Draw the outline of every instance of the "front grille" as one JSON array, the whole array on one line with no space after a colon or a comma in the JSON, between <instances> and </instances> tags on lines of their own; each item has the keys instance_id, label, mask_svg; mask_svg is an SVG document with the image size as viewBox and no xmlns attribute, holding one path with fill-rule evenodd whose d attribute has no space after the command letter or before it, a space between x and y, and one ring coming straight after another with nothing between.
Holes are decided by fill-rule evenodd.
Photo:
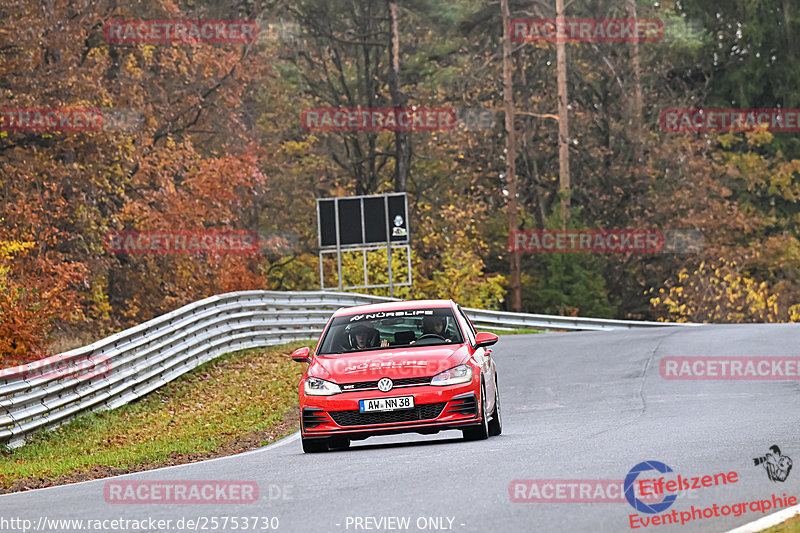
<instances>
[{"instance_id":1,"label":"front grille","mask_svg":"<svg viewBox=\"0 0 800 533\"><path fill-rule=\"evenodd\" d=\"M348 391L368 389L377 389L378 380L374 381L367 381L341 384L342 391ZM429 384L432 378L430 377L421 377L417 378L402 378L393 380L393 388L395 387L413 385L420 385Z\"/></svg>"},{"instance_id":2,"label":"front grille","mask_svg":"<svg viewBox=\"0 0 800 533\"><path fill-rule=\"evenodd\" d=\"M358 410L346 411L329 411L328 413L334 421L340 426L355 426L404 422L435 419L441 414L446 402L418 405L412 409L396 411L362 413Z\"/></svg>"},{"instance_id":3,"label":"front grille","mask_svg":"<svg viewBox=\"0 0 800 533\"><path fill-rule=\"evenodd\" d=\"M327 422L324 411L319 409L304 408L302 412L302 423L304 428L313 428Z\"/></svg>"},{"instance_id":4,"label":"front grille","mask_svg":"<svg viewBox=\"0 0 800 533\"><path fill-rule=\"evenodd\" d=\"M468 415L477 416L478 406L475 395L471 395L464 397L456 398L451 401L446 413L454 413L464 415Z\"/></svg>"}]
</instances>

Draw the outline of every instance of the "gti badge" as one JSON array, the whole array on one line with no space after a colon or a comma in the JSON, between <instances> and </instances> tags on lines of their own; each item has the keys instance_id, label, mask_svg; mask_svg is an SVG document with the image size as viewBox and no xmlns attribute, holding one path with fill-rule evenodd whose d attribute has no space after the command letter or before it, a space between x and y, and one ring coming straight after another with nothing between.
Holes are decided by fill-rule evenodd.
<instances>
[{"instance_id":1,"label":"gti badge","mask_svg":"<svg viewBox=\"0 0 800 533\"><path fill-rule=\"evenodd\" d=\"M387 378L383 378L378 381L378 389L382 392L387 392L391 390L393 386L393 383L391 379Z\"/></svg>"}]
</instances>

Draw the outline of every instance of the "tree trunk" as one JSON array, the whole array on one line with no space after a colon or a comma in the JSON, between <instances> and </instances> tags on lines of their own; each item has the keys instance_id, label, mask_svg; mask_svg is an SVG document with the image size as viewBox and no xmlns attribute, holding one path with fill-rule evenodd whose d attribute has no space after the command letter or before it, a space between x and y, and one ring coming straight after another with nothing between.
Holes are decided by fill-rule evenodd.
<instances>
[{"instance_id":1,"label":"tree trunk","mask_svg":"<svg viewBox=\"0 0 800 533\"><path fill-rule=\"evenodd\" d=\"M393 0L388 0L388 5L391 23L391 42L390 46L391 60L391 66L389 74L388 84L393 106L397 108L406 106L406 98L400 89L399 68L399 37L397 13L397 3ZM405 192L407 188L407 183L410 169L411 155L410 133L406 131L396 131L395 136L396 154L395 177L395 192Z\"/></svg>"},{"instance_id":2,"label":"tree trunk","mask_svg":"<svg viewBox=\"0 0 800 533\"><path fill-rule=\"evenodd\" d=\"M786 38L787 54L789 63L794 63L796 52L796 45L793 41L792 28L792 19L790 11L790 4L791 0L782 0L783 15L784 21L784 29ZM787 107L791 105L790 98L791 92L785 93L782 99L782 107Z\"/></svg>"},{"instance_id":3,"label":"tree trunk","mask_svg":"<svg viewBox=\"0 0 800 533\"><path fill-rule=\"evenodd\" d=\"M643 163L642 137L643 107L639 50L639 42L635 39L631 39L631 63L633 75L633 94L631 116L629 123L629 129L633 146L634 174L637 178L641 178L641 171ZM633 19L637 18L637 13L635 0L627 0L628 16Z\"/></svg>"},{"instance_id":4,"label":"tree trunk","mask_svg":"<svg viewBox=\"0 0 800 533\"><path fill-rule=\"evenodd\" d=\"M566 228L566 222L569 218L570 190L569 145L567 103L567 75L565 42L559 37L556 41L557 63L558 106L559 138L559 194L561 198L562 214L562 226ZM556 0L556 17L557 23L564 18L564 0Z\"/></svg>"},{"instance_id":5,"label":"tree trunk","mask_svg":"<svg viewBox=\"0 0 800 533\"><path fill-rule=\"evenodd\" d=\"M501 4L503 27L503 95L505 115L506 143L506 180L509 198L508 203L509 233L519 229L517 198L516 158L515 113L513 95L510 26L510 13L508 0L501 0ZM511 251L511 306L513 311L521 312L521 275L519 251Z\"/></svg>"},{"instance_id":6,"label":"tree trunk","mask_svg":"<svg viewBox=\"0 0 800 533\"><path fill-rule=\"evenodd\" d=\"M544 206L539 186L539 178L538 165L535 158L531 153L533 149L533 124L531 119L526 117L523 123L521 142L521 147L522 159L525 164L527 183L530 193L530 199L535 221L535 229L544 229ZM524 68L520 55L516 56L516 70L519 74L520 84L521 90L520 94L522 102L527 102L531 101L531 91L527 80L529 70ZM520 194L524 196L524 192Z\"/></svg>"}]
</instances>

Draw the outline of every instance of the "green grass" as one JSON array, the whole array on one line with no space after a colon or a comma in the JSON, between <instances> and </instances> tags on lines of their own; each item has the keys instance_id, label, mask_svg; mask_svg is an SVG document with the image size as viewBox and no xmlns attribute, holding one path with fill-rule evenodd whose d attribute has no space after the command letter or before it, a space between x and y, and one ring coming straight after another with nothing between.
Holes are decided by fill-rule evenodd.
<instances>
[{"instance_id":1,"label":"green grass","mask_svg":"<svg viewBox=\"0 0 800 533\"><path fill-rule=\"evenodd\" d=\"M297 405L297 383L306 366L292 361L288 354L300 346L315 345L313 340L260 349L247 350L223 356L201 366L138 401L114 410L84 415L54 430L39 432L20 448L2 451L0 462L0 488L9 488L17 480L30 477L52 479L58 476L79 474L100 467L131 469L143 465L168 462L178 454L219 451L221 447L254 432L268 430L284 422L284 415ZM296 421L289 420L290 426L284 434L296 429Z\"/></svg>"},{"instance_id":2,"label":"green grass","mask_svg":"<svg viewBox=\"0 0 800 533\"><path fill-rule=\"evenodd\" d=\"M775 526L763 530L759 533L800 533L800 515L795 515L795 516L784 522Z\"/></svg>"},{"instance_id":3,"label":"green grass","mask_svg":"<svg viewBox=\"0 0 800 533\"><path fill-rule=\"evenodd\" d=\"M518 329L510 331L502 330L498 330L486 328L476 328L477 331L482 332L488 332L493 333L497 335L510 335L523 334L544 333L544 330L528 329Z\"/></svg>"}]
</instances>

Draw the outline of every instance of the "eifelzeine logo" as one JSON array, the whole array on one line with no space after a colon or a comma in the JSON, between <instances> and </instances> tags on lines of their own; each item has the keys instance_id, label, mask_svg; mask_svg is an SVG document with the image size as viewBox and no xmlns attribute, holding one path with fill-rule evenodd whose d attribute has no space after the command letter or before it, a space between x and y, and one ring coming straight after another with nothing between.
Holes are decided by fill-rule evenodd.
<instances>
[{"instance_id":1,"label":"eifelzeine logo","mask_svg":"<svg viewBox=\"0 0 800 533\"><path fill-rule=\"evenodd\" d=\"M452 130L456 124L456 111L451 108L429 108L415 107L413 108L316 108L304 109L301 113L301 123L304 130L311 131L441 131Z\"/></svg>"},{"instance_id":2,"label":"eifelzeine logo","mask_svg":"<svg viewBox=\"0 0 800 533\"><path fill-rule=\"evenodd\" d=\"M593 18L545 18L543 19L513 19L510 24L510 33L512 41L521 42L628 42L632 41L645 42L660 41L664 35L664 23L659 19L615 19Z\"/></svg>"},{"instance_id":3,"label":"eifelzeine logo","mask_svg":"<svg viewBox=\"0 0 800 533\"><path fill-rule=\"evenodd\" d=\"M103 127L103 114L100 109L89 107L30 107L28 108L0 108L0 131L56 132L100 131Z\"/></svg>"},{"instance_id":4,"label":"eifelzeine logo","mask_svg":"<svg viewBox=\"0 0 800 533\"><path fill-rule=\"evenodd\" d=\"M258 37L258 25L255 21L241 20L195 20L187 19L165 20L133 20L110 20L105 22L103 30L107 42L117 44L138 44L142 43L153 44L180 43L235 44L253 43Z\"/></svg>"},{"instance_id":5,"label":"eifelzeine logo","mask_svg":"<svg viewBox=\"0 0 800 533\"><path fill-rule=\"evenodd\" d=\"M634 487L637 479L642 472L654 470L662 474L674 471L667 465L658 461L645 461L639 463L632 468L627 475L624 482L624 491L625 497L630 505L636 510L651 514L659 513L671 506L677 498L677 494L665 494L661 501L655 503L643 502L635 493Z\"/></svg>"}]
</instances>

